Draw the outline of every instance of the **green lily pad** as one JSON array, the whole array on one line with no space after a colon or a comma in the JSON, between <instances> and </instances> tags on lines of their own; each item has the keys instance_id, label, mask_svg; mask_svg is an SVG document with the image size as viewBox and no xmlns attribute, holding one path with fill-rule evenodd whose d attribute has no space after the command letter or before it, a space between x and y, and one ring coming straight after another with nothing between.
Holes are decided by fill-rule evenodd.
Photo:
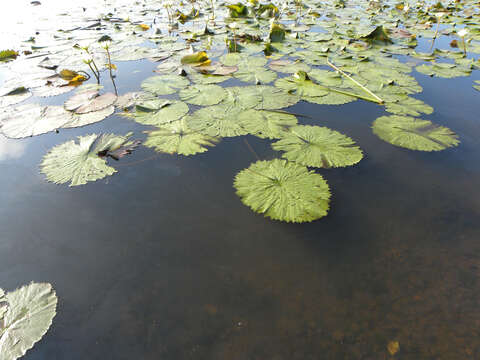
<instances>
[{"instance_id":1,"label":"green lily pad","mask_svg":"<svg viewBox=\"0 0 480 360\"><path fill-rule=\"evenodd\" d=\"M27 89L25 87L21 86L16 88L11 89L7 89L7 91L4 91L0 90L2 93L0 96L0 108L5 107L12 105L17 104L31 97L32 93Z\"/></svg>"},{"instance_id":2,"label":"green lily pad","mask_svg":"<svg viewBox=\"0 0 480 360\"><path fill-rule=\"evenodd\" d=\"M180 98L184 101L191 104L203 106L215 105L221 102L227 95L226 91L221 87L217 85L206 85L196 84L181 90L179 93Z\"/></svg>"},{"instance_id":3,"label":"green lily pad","mask_svg":"<svg viewBox=\"0 0 480 360\"><path fill-rule=\"evenodd\" d=\"M478 80L474 82L476 85L473 85L473 88L479 91L480 91L480 80Z\"/></svg>"},{"instance_id":4,"label":"green lily pad","mask_svg":"<svg viewBox=\"0 0 480 360\"><path fill-rule=\"evenodd\" d=\"M62 184L70 182L69 186L76 186L85 184L90 181L95 181L114 174L116 170L108 165L107 166L106 157L100 154L116 151L122 147L133 145L133 143L128 141L131 134L123 136L112 134L104 134L102 135L92 134L85 136L79 136L77 144L74 139L54 147L45 155L40 166L41 172L45 174L48 181L58 184Z\"/></svg>"},{"instance_id":5,"label":"green lily pad","mask_svg":"<svg viewBox=\"0 0 480 360\"><path fill-rule=\"evenodd\" d=\"M144 144L148 147L152 147L158 152L170 153L171 154L176 153L187 156L208 151L208 147L214 146L220 139L211 136L205 135L198 131L189 128L183 119L161 127L157 130L148 133L148 137Z\"/></svg>"},{"instance_id":6,"label":"green lily pad","mask_svg":"<svg viewBox=\"0 0 480 360\"><path fill-rule=\"evenodd\" d=\"M298 121L295 116L287 113L250 109L242 112L238 115L238 122L242 124L240 125L251 134L260 138L271 139L277 139L281 137L282 133L288 131L288 128L296 125Z\"/></svg>"},{"instance_id":7,"label":"green lily pad","mask_svg":"<svg viewBox=\"0 0 480 360\"><path fill-rule=\"evenodd\" d=\"M49 329L56 314L57 297L51 285L46 283L32 283L16 290L5 294L0 288L0 305L4 304L0 313L0 352L2 360L14 360L20 358L40 340Z\"/></svg>"},{"instance_id":8,"label":"green lily pad","mask_svg":"<svg viewBox=\"0 0 480 360\"><path fill-rule=\"evenodd\" d=\"M428 151L439 151L459 144L458 136L447 127L439 126L434 124L430 121L411 117L393 115L391 116L384 116L377 118L374 122L372 127L375 134L383 140L392 144L398 146L413 150Z\"/></svg>"},{"instance_id":9,"label":"green lily pad","mask_svg":"<svg viewBox=\"0 0 480 360\"><path fill-rule=\"evenodd\" d=\"M260 103L254 108L260 110L273 110L285 108L296 104L300 99L300 97L294 94L291 94L279 88L272 86L252 86L252 92L255 91L261 98Z\"/></svg>"},{"instance_id":10,"label":"green lily pad","mask_svg":"<svg viewBox=\"0 0 480 360\"><path fill-rule=\"evenodd\" d=\"M145 110L140 110L138 106L136 110L133 114L126 113L127 116L132 118L137 122L146 125L160 126L166 124L176 121L180 119L188 113L189 109L188 105L186 103L179 101L163 101L158 107L147 111L147 108L142 108Z\"/></svg>"},{"instance_id":11,"label":"green lily pad","mask_svg":"<svg viewBox=\"0 0 480 360\"><path fill-rule=\"evenodd\" d=\"M110 106L98 111L85 113L86 114L73 114L72 119L63 125L62 128L69 128L80 127L88 125L99 122L103 120L114 113L115 107L112 105Z\"/></svg>"},{"instance_id":12,"label":"green lily pad","mask_svg":"<svg viewBox=\"0 0 480 360\"><path fill-rule=\"evenodd\" d=\"M456 65L457 64L443 63L435 63L431 65L424 64L416 67L416 70L421 73L429 76L433 76L445 78L451 78L467 76L471 75L471 69L464 68Z\"/></svg>"},{"instance_id":13,"label":"green lily pad","mask_svg":"<svg viewBox=\"0 0 480 360\"><path fill-rule=\"evenodd\" d=\"M0 62L7 62L13 60L17 58L19 54L17 51L13 50L3 50L1 51L0 52Z\"/></svg>"},{"instance_id":14,"label":"green lily pad","mask_svg":"<svg viewBox=\"0 0 480 360\"><path fill-rule=\"evenodd\" d=\"M352 139L340 133L325 127L299 125L290 128L288 132L282 133L280 140L272 144L272 149L285 152L282 157L306 166L323 168L342 167L350 166L359 162L363 157L362 151L355 143Z\"/></svg>"},{"instance_id":15,"label":"green lily pad","mask_svg":"<svg viewBox=\"0 0 480 360\"><path fill-rule=\"evenodd\" d=\"M258 84L267 84L273 82L277 78L277 74L273 71L270 70L263 67L254 66L248 65L239 65L238 70L234 75L234 77L244 82Z\"/></svg>"},{"instance_id":16,"label":"green lily pad","mask_svg":"<svg viewBox=\"0 0 480 360\"><path fill-rule=\"evenodd\" d=\"M201 133L202 134L214 137L232 137L249 134L245 127L244 129L238 119L238 115L241 113L242 109L220 104L220 105L206 107L198 110L185 118L186 124L188 127Z\"/></svg>"},{"instance_id":17,"label":"green lily pad","mask_svg":"<svg viewBox=\"0 0 480 360\"><path fill-rule=\"evenodd\" d=\"M46 133L60 128L72 120L73 113L67 111L61 106L42 106L35 104L25 104L9 110L5 113L0 115L1 131L7 138L22 138L34 136Z\"/></svg>"},{"instance_id":18,"label":"green lily pad","mask_svg":"<svg viewBox=\"0 0 480 360\"><path fill-rule=\"evenodd\" d=\"M254 108L263 102L263 98L255 86L246 86L244 87L230 87L224 88L227 94L227 95L221 104L226 106L229 108L241 110Z\"/></svg>"},{"instance_id":19,"label":"green lily pad","mask_svg":"<svg viewBox=\"0 0 480 360\"><path fill-rule=\"evenodd\" d=\"M426 104L422 101L411 97L406 97L401 100L394 102L387 102L385 105L385 110L393 114L400 115L419 116L423 113L424 114L429 114L433 113L433 109L430 105Z\"/></svg>"},{"instance_id":20,"label":"green lily pad","mask_svg":"<svg viewBox=\"0 0 480 360\"><path fill-rule=\"evenodd\" d=\"M188 79L184 77L177 75L162 75L158 76L155 76L148 78L141 83L141 87L145 90L153 94L158 95L167 95L176 93L178 90L186 88L190 83Z\"/></svg>"},{"instance_id":21,"label":"green lily pad","mask_svg":"<svg viewBox=\"0 0 480 360\"><path fill-rule=\"evenodd\" d=\"M258 161L236 175L234 185L238 195L244 204L248 206L254 211L275 220L300 223L309 222L326 216L329 209L330 191L328 185L321 175L317 174L303 166L283 160L275 159L270 161Z\"/></svg>"},{"instance_id":22,"label":"green lily pad","mask_svg":"<svg viewBox=\"0 0 480 360\"><path fill-rule=\"evenodd\" d=\"M271 69L277 72L294 74L295 73L299 71L309 72L311 69L308 65L302 62L289 60L279 59L280 60L275 60L270 62L269 65L270 69Z\"/></svg>"},{"instance_id":23,"label":"green lily pad","mask_svg":"<svg viewBox=\"0 0 480 360\"><path fill-rule=\"evenodd\" d=\"M275 86L282 89L291 94L294 94L301 97L303 99L326 96L330 91L324 87L317 84L312 81L305 72L300 71L294 75L286 78L279 79L275 82Z\"/></svg>"}]
</instances>

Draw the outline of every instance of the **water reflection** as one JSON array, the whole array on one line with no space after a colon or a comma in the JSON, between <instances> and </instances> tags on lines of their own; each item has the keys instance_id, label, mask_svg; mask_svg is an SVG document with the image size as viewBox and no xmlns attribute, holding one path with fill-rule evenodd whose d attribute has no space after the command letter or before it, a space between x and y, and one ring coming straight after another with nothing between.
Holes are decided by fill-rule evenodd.
<instances>
[{"instance_id":1,"label":"water reflection","mask_svg":"<svg viewBox=\"0 0 480 360\"><path fill-rule=\"evenodd\" d=\"M22 157L25 152L26 148L26 142L22 142L17 140L9 139L6 138L2 135L0 135L0 161L4 161L10 159L18 159Z\"/></svg>"}]
</instances>

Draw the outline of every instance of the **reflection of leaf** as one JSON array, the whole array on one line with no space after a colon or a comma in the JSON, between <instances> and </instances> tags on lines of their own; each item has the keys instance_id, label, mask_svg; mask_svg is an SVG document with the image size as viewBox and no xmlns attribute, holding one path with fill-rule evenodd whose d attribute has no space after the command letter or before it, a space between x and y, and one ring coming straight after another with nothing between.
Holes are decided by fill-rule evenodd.
<instances>
[{"instance_id":1,"label":"reflection of leaf","mask_svg":"<svg viewBox=\"0 0 480 360\"><path fill-rule=\"evenodd\" d=\"M128 146L134 143L128 141L129 133L125 136L121 136L113 134L104 134L102 135L92 134L85 136L79 136L77 144L72 140L54 147L45 155L41 164L41 172L47 176L47 180L58 184L62 184L70 182L70 186L76 186L85 184L89 181L94 181L114 174L117 170L107 165L105 157L99 156L117 150L123 146Z\"/></svg>"},{"instance_id":2,"label":"reflection of leaf","mask_svg":"<svg viewBox=\"0 0 480 360\"><path fill-rule=\"evenodd\" d=\"M217 85L204 85L199 84L193 85L181 90L179 93L180 98L184 101L191 104L203 106L215 105L221 102L225 98L227 94L223 88Z\"/></svg>"},{"instance_id":3,"label":"reflection of leaf","mask_svg":"<svg viewBox=\"0 0 480 360\"><path fill-rule=\"evenodd\" d=\"M190 129L186 124L184 120L180 120L167 125L165 125L154 131L149 132L147 140L145 142L145 146L152 147L158 152L172 153L176 153L187 156L208 151L208 146L213 146L218 142L218 138L202 134L201 132Z\"/></svg>"},{"instance_id":4,"label":"reflection of leaf","mask_svg":"<svg viewBox=\"0 0 480 360\"><path fill-rule=\"evenodd\" d=\"M185 88L189 85L189 80L184 77L177 75L162 75L158 76L155 76L148 78L141 83L141 87L145 90L150 92L156 95L166 95L173 94L179 90Z\"/></svg>"},{"instance_id":5,"label":"reflection of leaf","mask_svg":"<svg viewBox=\"0 0 480 360\"><path fill-rule=\"evenodd\" d=\"M283 132L287 131L288 128L297 124L297 118L293 115L284 113L261 110L255 110L251 109L240 113L238 117L238 121L244 129L253 135L262 138L276 139L280 137Z\"/></svg>"},{"instance_id":6,"label":"reflection of leaf","mask_svg":"<svg viewBox=\"0 0 480 360\"><path fill-rule=\"evenodd\" d=\"M32 283L16 290L3 295L3 290L0 289L0 304L5 301L8 305L7 309L0 324L0 338L0 352L2 360L14 360L20 358L40 340L48 330L56 313L57 298L55 292L50 284L44 283Z\"/></svg>"},{"instance_id":7,"label":"reflection of leaf","mask_svg":"<svg viewBox=\"0 0 480 360\"><path fill-rule=\"evenodd\" d=\"M284 151L283 157L290 161L294 161L305 166L326 168L337 167L343 167L353 165L357 163L362 159L363 155L361 150L352 139L340 133L324 127L299 125L291 127L289 131L282 134L281 139L271 145L273 149L279 151Z\"/></svg>"},{"instance_id":8,"label":"reflection of leaf","mask_svg":"<svg viewBox=\"0 0 480 360\"><path fill-rule=\"evenodd\" d=\"M473 85L473 88L479 91L480 91L480 80L476 80L474 83L478 85Z\"/></svg>"},{"instance_id":9,"label":"reflection of leaf","mask_svg":"<svg viewBox=\"0 0 480 360\"><path fill-rule=\"evenodd\" d=\"M196 111L186 118L186 124L192 129L204 134L215 137L232 137L241 135L245 135L249 132L243 128L237 119L239 114L243 110L240 108L231 107L224 105L217 105L215 106L206 107Z\"/></svg>"},{"instance_id":10,"label":"reflection of leaf","mask_svg":"<svg viewBox=\"0 0 480 360\"><path fill-rule=\"evenodd\" d=\"M261 213L270 218L288 222L309 222L327 215L329 207L330 191L328 185L321 175L316 174L303 166L283 160L276 159L269 161L258 161L236 175L234 185L242 202L256 212Z\"/></svg>"},{"instance_id":11,"label":"reflection of leaf","mask_svg":"<svg viewBox=\"0 0 480 360\"><path fill-rule=\"evenodd\" d=\"M372 127L375 134L385 141L395 145L413 150L430 151L439 151L459 144L458 136L448 128L436 125L429 121L410 117L393 115L380 117L375 120Z\"/></svg>"},{"instance_id":12,"label":"reflection of leaf","mask_svg":"<svg viewBox=\"0 0 480 360\"><path fill-rule=\"evenodd\" d=\"M285 38L286 31L284 26L281 24L273 22L271 25L270 31L269 38L272 43L282 42Z\"/></svg>"}]
</instances>

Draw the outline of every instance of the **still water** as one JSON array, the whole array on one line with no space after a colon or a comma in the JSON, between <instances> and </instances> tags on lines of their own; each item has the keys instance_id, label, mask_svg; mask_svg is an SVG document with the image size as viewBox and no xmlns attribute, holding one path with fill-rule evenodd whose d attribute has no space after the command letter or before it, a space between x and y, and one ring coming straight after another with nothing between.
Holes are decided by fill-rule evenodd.
<instances>
[{"instance_id":1,"label":"still water","mask_svg":"<svg viewBox=\"0 0 480 360\"><path fill-rule=\"evenodd\" d=\"M234 175L257 160L241 138L225 139L206 153L190 157L160 154L143 146L117 164L118 174L83 186L71 188L47 183L37 166L49 148L80 135L104 132L125 133L133 130L136 138L142 139L145 128L117 115L91 126L19 140L0 139L0 287L8 291L31 281L52 283L59 298L56 318L46 336L23 358L29 360L165 359L232 360L389 359L387 343L398 340L400 347L395 359L480 359L480 191L480 148L479 95L470 84L480 77L475 71L470 78L446 80L415 74L424 91L418 97L436 109L429 119L458 133L461 145L438 153L416 152L386 144L371 132L371 121L385 113L377 105L360 101L339 107L301 103L287 110L309 116L300 122L326 126L354 138L367 156L355 167L320 171L330 185L333 195L329 216L309 224L287 224L266 219L241 204L232 185ZM117 82L120 93L139 89L140 82L150 75L156 63L120 63ZM261 160L278 157L266 140L246 137ZM59 104L72 94L54 98Z\"/></svg>"}]
</instances>

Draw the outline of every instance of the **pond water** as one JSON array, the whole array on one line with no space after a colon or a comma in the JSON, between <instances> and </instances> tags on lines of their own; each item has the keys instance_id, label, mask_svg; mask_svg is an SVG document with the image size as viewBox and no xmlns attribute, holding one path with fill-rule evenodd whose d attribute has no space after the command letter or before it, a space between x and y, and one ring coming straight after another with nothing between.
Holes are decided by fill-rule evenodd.
<instances>
[{"instance_id":1,"label":"pond water","mask_svg":"<svg viewBox=\"0 0 480 360\"><path fill-rule=\"evenodd\" d=\"M426 118L455 131L461 142L459 146L436 152L413 151L384 142L371 131L371 123L386 112L376 103L359 101L339 106L314 104L302 101L287 110L302 115L300 123L330 127L354 139L366 156L356 166L320 170L333 192L328 216L308 224L292 224L270 220L244 206L233 189L233 177L258 159L269 160L280 156L270 147L271 141L252 136L225 138L206 153L189 156L162 154L143 146L114 165L118 174L76 188L48 183L38 167L49 148L85 134L108 132L123 134L133 130L135 139L143 139L148 128L116 114L97 124L16 140L0 137L0 287L9 291L31 281L52 283L60 300L51 330L23 357L28 360L141 359L277 360L338 359L480 359L480 191L480 124L478 116L480 93L472 88L472 81L480 78L477 70L469 77L445 79L412 72L424 91L416 96L436 110ZM140 90L140 83L152 74L158 63L144 60L118 63L116 83L120 94ZM50 104L62 104L72 93L40 100ZM392 356L386 347L393 341L399 342L399 352ZM113 91L105 72L105 91Z\"/></svg>"}]
</instances>

